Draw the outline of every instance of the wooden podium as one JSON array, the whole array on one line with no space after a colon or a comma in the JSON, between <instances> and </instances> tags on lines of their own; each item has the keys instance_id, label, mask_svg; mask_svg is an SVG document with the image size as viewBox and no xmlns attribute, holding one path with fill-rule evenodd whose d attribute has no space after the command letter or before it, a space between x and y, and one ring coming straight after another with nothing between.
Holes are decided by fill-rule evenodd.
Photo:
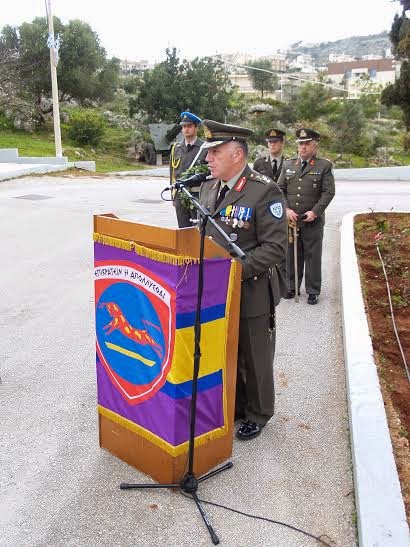
<instances>
[{"instance_id":1,"label":"wooden podium","mask_svg":"<svg viewBox=\"0 0 410 547\"><path fill-rule=\"evenodd\" d=\"M94 216L95 267L94 272L96 316L98 408L100 446L161 483L179 483L186 470L189 434L189 409L194 358L193 311L196 294L200 241L199 231L195 228L177 230L145 225L119 219L111 214ZM241 265L210 239L205 239L204 293L201 309L201 361L198 385L197 420L195 443L194 473L199 477L231 456L232 450L240 302Z\"/></svg>"}]
</instances>

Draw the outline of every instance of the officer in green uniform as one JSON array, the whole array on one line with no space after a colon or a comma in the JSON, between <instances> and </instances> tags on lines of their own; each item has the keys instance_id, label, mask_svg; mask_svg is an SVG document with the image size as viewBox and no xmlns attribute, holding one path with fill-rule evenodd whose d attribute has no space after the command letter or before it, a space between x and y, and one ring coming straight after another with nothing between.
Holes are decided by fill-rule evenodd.
<instances>
[{"instance_id":1,"label":"officer in green uniform","mask_svg":"<svg viewBox=\"0 0 410 547\"><path fill-rule=\"evenodd\" d=\"M307 302L312 305L317 304L319 295L321 291L321 263L323 232L325 221L324 211L335 195L335 185L331 161L316 156L320 134L312 129L302 128L296 131L298 147L298 156L284 162L282 172L278 182L285 198L286 206L286 212L289 223L296 223L298 230L297 252L298 278L299 287L295 288L294 261L294 254L293 245L289 245L288 258L289 291L286 298L294 298L296 289L299 291L304 270L305 276L305 287L308 298Z\"/></svg>"},{"instance_id":2,"label":"officer in green uniform","mask_svg":"<svg viewBox=\"0 0 410 547\"><path fill-rule=\"evenodd\" d=\"M206 143L201 147L207 151L207 159L212 178L205 181L201 186L200 201L210 212L212 217L225 232L247 255L242 261L242 277L236 402L236 417L243 420L237 432L237 437L242 440L252 439L260 434L261 430L274 413L273 363L275 347L275 307L287 289L283 271L286 258L287 242L287 223L283 197L278 186L268 178L251 170L247 164L247 140L252 134L252 130L204 119ZM207 223L207 234L228 251L229 246L212 225Z\"/></svg>"},{"instance_id":3,"label":"officer in green uniform","mask_svg":"<svg viewBox=\"0 0 410 547\"><path fill-rule=\"evenodd\" d=\"M283 153L285 132L277 128L273 128L266 131L265 135L269 151L269 155L265 158L258 158L253 165L253 169L261 174L265 175L272 179L276 183L278 180L282 169L284 158Z\"/></svg>"},{"instance_id":4,"label":"officer in green uniform","mask_svg":"<svg viewBox=\"0 0 410 547\"><path fill-rule=\"evenodd\" d=\"M172 184L181 177L184 172L191 167L206 163L205 160L206 153L201 151L201 146L204 141L197 136L199 124L203 121L197 116L189 111L185 111L180 114L180 123L184 140L181 142L176 142L171 149L170 160L170 182ZM185 202L174 195L174 204L179 228L192 227L193 223L190 221L196 219L196 211L189 209L185 206ZM199 185L198 187L190 188L190 192L197 198L199 195Z\"/></svg>"}]
</instances>

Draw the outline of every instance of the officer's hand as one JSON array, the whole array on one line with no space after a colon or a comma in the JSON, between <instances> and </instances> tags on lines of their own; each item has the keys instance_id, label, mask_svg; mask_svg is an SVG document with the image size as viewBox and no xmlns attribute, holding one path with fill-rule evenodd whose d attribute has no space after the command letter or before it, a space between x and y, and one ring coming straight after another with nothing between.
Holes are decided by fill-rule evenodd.
<instances>
[{"instance_id":1,"label":"officer's hand","mask_svg":"<svg viewBox=\"0 0 410 547\"><path fill-rule=\"evenodd\" d=\"M312 211L307 211L303 216L303 221L306 222L310 222L314 221L317 217L317 215Z\"/></svg>"},{"instance_id":2,"label":"officer's hand","mask_svg":"<svg viewBox=\"0 0 410 547\"><path fill-rule=\"evenodd\" d=\"M292 221L295 222L297 221L298 217L297 213L293 210L289 208L286 208L286 213L288 221Z\"/></svg>"}]
</instances>

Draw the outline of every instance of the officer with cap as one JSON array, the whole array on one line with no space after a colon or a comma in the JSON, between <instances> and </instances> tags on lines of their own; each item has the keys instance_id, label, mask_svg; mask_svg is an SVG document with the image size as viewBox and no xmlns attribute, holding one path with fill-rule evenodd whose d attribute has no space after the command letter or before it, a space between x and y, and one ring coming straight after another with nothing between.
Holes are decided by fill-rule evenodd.
<instances>
[{"instance_id":1,"label":"officer with cap","mask_svg":"<svg viewBox=\"0 0 410 547\"><path fill-rule=\"evenodd\" d=\"M335 185L331 162L316 155L321 134L310 128L300 128L296 132L298 147L298 156L284 162L282 172L278 182L286 201L286 212L289 223L295 222L298 230L297 249L297 276L299 287L295 286L294 263L294 254L293 245L289 245L288 258L289 292L285 298L293 298L299 289L304 270L305 276L305 288L308 295L308 304L315 305L318 301L318 296L321 291L321 263L323 232L325 221L325 210L335 195Z\"/></svg>"},{"instance_id":2,"label":"officer with cap","mask_svg":"<svg viewBox=\"0 0 410 547\"><path fill-rule=\"evenodd\" d=\"M227 235L245 252L246 258L242 260L242 277L236 402L235 417L243 420L237 432L237 439L244 440L255 438L274 413L273 365L275 346L275 307L287 289L283 273L287 248L287 224L283 197L279 188L272 180L250 169L247 163L248 148L247 141L253 132L249 129L204 119L206 143L201 147L207 151L207 159L212 178L205 181L201 186L200 201ZM206 233L229 252L230 247L209 222Z\"/></svg>"},{"instance_id":3,"label":"officer with cap","mask_svg":"<svg viewBox=\"0 0 410 547\"><path fill-rule=\"evenodd\" d=\"M256 171L271 178L274 182L278 181L281 171L284 159L283 154L285 132L277 128L273 128L266 131L266 140L269 151L268 157L264 158L258 158L255 162L253 168Z\"/></svg>"},{"instance_id":4,"label":"officer with cap","mask_svg":"<svg viewBox=\"0 0 410 547\"><path fill-rule=\"evenodd\" d=\"M170 180L171 184L178 180L187 169L196 165L204 164L206 153L201 151L201 146L204 141L197 136L198 127L203 121L197 116L189 111L185 111L180 114L180 124L183 137L183 141L175 143L172 147L170 157ZM185 206L183 201L177 197L174 201L178 224L179 228L190 227L194 226L190 220L195 220L197 215L195 209L190 210ZM196 197L199 196L199 187L190 188L190 192Z\"/></svg>"}]
</instances>

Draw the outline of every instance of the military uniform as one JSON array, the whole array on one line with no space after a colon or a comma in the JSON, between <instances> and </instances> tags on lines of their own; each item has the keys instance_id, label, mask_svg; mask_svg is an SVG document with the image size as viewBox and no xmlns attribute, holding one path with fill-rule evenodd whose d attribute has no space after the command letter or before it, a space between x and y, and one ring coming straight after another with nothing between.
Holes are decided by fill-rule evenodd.
<instances>
[{"instance_id":1,"label":"military uniform","mask_svg":"<svg viewBox=\"0 0 410 547\"><path fill-rule=\"evenodd\" d=\"M257 172L270 178L275 182L277 182L279 178L282 169L283 163L286 158L282 155L278 158L276 158L276 163L272 161L271 155L270 154L266 157L257 158L254 163L253 168ZM276 128L272 128L265 132L267 143L277 141L283 141L286 134L285 132L281 130Z\"/></svg>"},{"instance_id":2,"label":"military uniform","mask_svg":"<svg viewBox=\"0 0 410 547\"><path fill-rule=\"evenodd\" d=\"M277 170L274 174L273 170L273 166L271 160L269 156L265 158L258 158L253 165L253 169L259 173L268 177L275 182L277 182L280 176L283 165L285 158L282 156L277 166Z\"/></svg>"},{"instance_id":3,"label":"military uniform","mask_svg":"<svg viewBox=\"0 0 410 547\"><path fill-rule=\"evenodd\" d=\"M289 244L288 261L288 269L289 289L294 292L299 289L305 269L305 284L306 292L310 295L319 295L321 291L321 263L323 232L325 221L324 211L335 195L335 185L331 161L313 155L302 172L302 161L298 156L284 162L282 171L278 184L283 193L287 208L293 209L299 216L297 224L298 230L298 239L297 254L299 287L295 289L294 268L294 251L293 244ZM299 218L307 211L313 211L318 217L311 222L305 222Z\"/></svg>"},{"instance_id":4,"label":"military uniform","mask_svg":"<svg viewBox=\"0 0 410 547\"><path fill-rule=\"evenodd\" d=\"M223 230L246 254L246 258L242 261L242 276L237 386L236 412L262 428L274 413L273 363L275 347L275 314L274 309L287 289L283 273L287 246L287 224L283 197L278 186L269 179L246 166L220 204L216 207L216 202L221 183L216 179L209 179L201 185L200 203L211 212L212 217ZM212 225L207 223L207 234L228 251L230 247ZM235 127L204 120L206 127L220 127L226 143L229 139L229 132ZM214 139L218 139L218 131L212 133ZM240 137L240 128L236 128Z\"/></svg>"},{"instance_id":5,"label":"military uniform","mask_svg":"<svg viewBox=\"0 0 410 547\"><path fill-rule=\"evenodd\" d=\"M206 151L201 152L201 146L205 142L198 137L192 145L187 145L185 141L176 143L171 147L170 162L170 180L171 184L180 179L183 173L191 167L202 164L206 164L205 158L206 156ZM195 209L189 209L185 207L181 199L175 199L174 203L176 211L178 224L179 228L188 227L193 227L191 219L196 219L197 214ZM202 120L193 114L188 112L181 112L181 125L184 123L192 123L199 124ZM190 188L190 192L196 197L199 196L199 187Z\"/></svg>"}]
</instances>

